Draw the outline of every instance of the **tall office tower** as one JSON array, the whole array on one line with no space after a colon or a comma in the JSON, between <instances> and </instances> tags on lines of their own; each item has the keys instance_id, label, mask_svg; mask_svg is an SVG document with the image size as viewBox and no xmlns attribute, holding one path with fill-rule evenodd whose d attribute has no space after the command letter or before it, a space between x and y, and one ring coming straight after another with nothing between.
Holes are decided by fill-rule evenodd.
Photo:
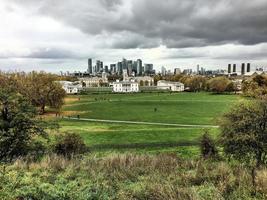
<instances>
[{"instance_id":1,"label":"tall office tower","mask_svg":"<svg viewBox=\"0 0 267 200\"><path fill-rule=\"evenodd\" d=\"M132 60L128 60L127 62L127 66L128 74L131 75L132 73L133 68L133 64Z\"/></svg>"},{"instance_id":2,"label":"tall office tower","mask_svg":"<svg viewBox=\"0 0 267 200\"><path fill-rule=\"evenodd\" d=\"M199 74L199 65L197 65L196 74Z\"/></svg>"},{"instance_id":3,"label":"tall office tower","mask_svg":"<svg viewBox=\"0 0 267 200\"><path fill-rule=\"evenodd\" d=\"M143 74L142 65L142 60L141 59L137 59L137 73L138 75L142 75Z\"/></svg>"},{"instance_id":4,"label":"tall office tower","mask_svg":"<svg viewBox=\"0 0 267 200\"><path fill-rule=\"evenodd\" d=\"M101 66L101 62L102 61L98 60L96 62L95 72L97 73L100 72Z\"/></svg>"},{"instance_id":5,"label":"tall office tower","mask_svg":"<svg viewBox=\"0 0 267 200\"><path fill-rule=\"evenodd\" d=\"M228 64L228 74L231 74L231 64Z\"/></svg>"},{"instance_id":6,"label":"tall office tower","mask_svg":"<svg viewBox=\"0 0 267 200\"><path fill-rule=\"evenodd\" d=\"M110 72L113 74L117 73L116 72L116 64L110 64Z\"/></svg>"},{"instance_id":7,"label":"tall office tower","mask_svg":"<svg viewBox=\"0 0 267 200\"><path fill-rule=\"evenodd\" d=\"M201 67L201 72L200 73L201 75L205 75L205 68Z\"/></svg>"},{"instance_id":8,"label":"tall office tower","mask_svg":"<svg viewBox=\"0 0 267 200\"><path fill-rule=\"evenodd\" d=\"M161 75L164 76L167 74L167 71L165 67L163 66L162 65L161 71Z\"/></svg>"},{"instance_id":9,"label":"tall office tower","mask_svg":"<svg viewBox=\"0 0 267 200\"><path fill-rule=\"evenodd\" d=\"M145 64L144 69L146 74L152 74L153 72L153 64Z\"/></svg>"},{"instance_id":10,"label":"tall office tower","mask_svg":"<svg viewBox=\"0 0 267 200\"><path fill-rule=\"evenodd\" d=\"M127 69L127 61L124 57L122 60L122 69Z\"/></svg>"},{"instance_id":11,"label":"tall office tower","mask_svg":"<svg viewBox=\"0 0 267 200\"><path fill-rule=\"evenodd\" d=\"M90 57L88 60L88 67L87 71L90 75L91 74L93 73L92 60Z\"/></svg>"},{"instance_id":12,"label":"tall office tower","mask_svg":"<svg viewBox=\"0 0 267 200\"><path fill-rule=\"evenodd\" d=\"M176 75L181 74L181 69L179 68L175 68L174 71L175 76Z\"/></svg>"},{"instance_id":13,"label":"tall office tower","mask_svg":"<svg viewBox=\"0 0 267 200\"><path fill-rule=\"evenodd\" d=\"M233 73L236 73L236 64L233 64Z\"/></svg>"},{"instance_id":14,"label":"tall office tower","mask_svg":"<svg viewBox=\"0 0 267 200\"><path fill-rule=\"evenodd\" d=\"M107 73L108 73L109 69L108 71L108 66L106 65L104 69L104 72Z\"/></svg>"},{"instance_id":15,"label":"tall office tower","mask_svg":"<svg viewBox=\"0 0 267 200\"><path fill-rule=\"evenodd\" d=\"M134 61L133 64L133 69L132 70L135 74L136 76L137 74L137 61Z\"/></svg>"},{"instance_id":16,"label":"tall office tower","mask_svg":"<svg viewBox=\"0 0 267 200\"><path fill-rule=\"evenodd\" d=\"M121 75L123 70L122 62L118 62L117 65L117 70L116 70L118 75Z\"/></svg>"},{"instance_id":17,"label":"tall office tower","mask_svg":"<svg viewBox=\"0 0 267 200\"><path fill-rule=\"evenodd\" d=\"M250 63L247 63L247 72L250 72L251 68L250 67Z\"/></svg>"},{"instance_id":18,"label":"tall office tower","mask_svg":"<svg viewBox=\"0 0 267 200\"><path fill-rule=\"evenodd\" d=\"M103 62L101 60L100 65L100 72L103 72L104 70Z\"/></svg>"},{"instance_id":19,"label":"tall office tower","mask_svg":"<svg viewBox=\"0 0 267 200\"><path fill-rule=\"evenodd\" d=\"M245 73L245 63L242 63L241 68L241 75L244 75Z\"/></svg>"}]
</instances>

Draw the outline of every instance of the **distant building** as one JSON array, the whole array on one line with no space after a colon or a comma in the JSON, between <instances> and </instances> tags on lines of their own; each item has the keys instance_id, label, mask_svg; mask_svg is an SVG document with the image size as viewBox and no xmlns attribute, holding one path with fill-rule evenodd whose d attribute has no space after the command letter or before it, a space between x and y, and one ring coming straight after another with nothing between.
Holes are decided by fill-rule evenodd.
<instances>
[{"instance_id":1,"label":"distant building","mask_svg":"<svg viewBox=\"0 0 267 200\"><path fill-rule=\"evenodd\" d=\"M154 86L154 78L149 76L140 76L132 78L134 80L141 86Z\"/></svg>"},{"instance_id":2,"label":"distant building","mask_svg":"<svg viewBox=\"0 0 267 200\"><path fill-rule=\"evenodd\" d=\"M104 85L108 85L108 82L107 73L103 72L102 75L102 77L97 77L83 78L79 78L79 81L82 83L83 87L100 87Z\"/></svg>"},{"instance_id":3,"label":"distant building","mask_svg":"<svg viewBox=\"0 0 267 200\"><path fill-rule=\"evenodd\" d=\"M58 81L58 83L62 85L62 87L68 95L69 94L78 94L82 89L82 85L80 83L67 81Z\"/></svg>"},{"instance_id":4,"label":"distant building","mask_svg":"<svg viewBox=\"0 0 267 200\"><path fill-rule=\"evenodd\" d=\"M113 89L112 91L116 93L132 93L139 92L139 84L133 80L129 81L121 81L117 80L117 81L112 83L112 87Z\"/></svg>"},{"instance_id":5,"label":"distant building","mask_svg":"<svg viewBox=\"0 0 267 200\"><path fill-rule=\"evenodd\" d=\"M116 71L118 75L121 75L123 71L123 67L122 62L118 62L117 64L117 68Z\"/></svg>"},{"instance_id":6,"label":"distant building","mask_svg":"<svg viewBox=\"0 0 267 200\"><path fill-rule=\"evenodd\" d=\"M241 66L241 75L244 75L245 73L245 63L242 63Z\"/></svg>"},{"instance_id":7,"label":"distant building","mask_svg":"<svg viewBox=\"0 0 267 200\"><path fill-rule=\"evenodd\" d=\"M175 76L176 75L181 74L181 69L179 68L175 68L174 71Z\"/></svg>"},{"instance_id":8,"label":"distant building","mask_svg":"<svg viewBox=\"0 0 267 200\"><path fill-rule=\"evenodd\" d=\"M137 61L137 75L139 75L139 76L143 74L142 65L142 61L143 60L139 59Z\"/></svg>"},{"instance_id":9,"label":"distant building","mask_svg":"<svg viewBox=\"0 0 267 200\"><path fill-rule=\"evenodd\" d=\"M87 72L90 74L94 73L93 72L92 60L90 57L88 60L88 67Z\"/></svg>"},{"instance_id":10,"label":"distant building","mask_svg":"<svg viewBox=\"0 0 267 200\"><path fill-rule=\"evenodd\" d=\"M155 73L153 69L153 64L145 64L144 69L145 74L150 75L150 74L154 74Z\"/></svg>"},{"instance_id":11,"label":"distant building","mask_svg":"<svg viewBox=\"0 0 267 200\"><path fill-rule=\"evenodd\" d=\"M163 65L161 68L161 75L164 76L167 74L167 71L165 67Z\"/></svg>"},{"instance_id":12,"label":"distant building","mask_svg":"<svg viewBox=\"0 0 267 200\"><path fill-rule=\"evenodd\" d=\"M173 91L178 92L184 91L184 84L179 82L173 82L162 80L161 80L157 82L157 88L160 89Z\"/></svg>"},{"instance_id":13,"label":"distant building","mask_svg":"<svg viewBox=\"0 0 267 200\"><path fill-rule=\"evenodd\" d=\"M250 67L250 63L247 63L247 70L246 71L247 73L250 72L251 68Z\"/></svg>"},{"instance_id":14,"label":"distant building","mask_svg":"<svg viewBox=\"0 0 267 200\"><path fill-rule=\"evenodd\" d=\"M238 72L236 70L236 64L233 64L233 73L234 73Z\"/></svg>"},{"instance_id":15,"label":"distant building","mask_svg":"<svg viewBox=\"0 0 267 200\"><path fill-rule=\"evenodd\" d=\"M199 74L199 65L197 65L196 75L197 74Z\"/></svg>"},{"instance_id":16,"label":"distant building","mask_svg":"<svg viewBox=\"0 0 267 200\"><path fill-rule=\"evenodd\" d=\"M232 73L231 68L231 64L228 64L228 74L231 74Z\"/></svg>"}]
</instances>

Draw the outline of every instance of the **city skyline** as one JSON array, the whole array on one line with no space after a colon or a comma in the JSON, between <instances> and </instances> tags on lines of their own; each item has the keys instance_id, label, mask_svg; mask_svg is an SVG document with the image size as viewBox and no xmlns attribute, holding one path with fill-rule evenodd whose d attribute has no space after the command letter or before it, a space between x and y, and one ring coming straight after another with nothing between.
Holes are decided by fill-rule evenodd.
<instances>
[{"instance_id":1,"label":"city skyline","mask_svg":"<svg viewBox=\"0 0 267 200\"><path fill-rule=\"evenodd\" d=\"M244 4L241 0L233 1L226 0L214 1L208 0L200 1L170 0L166 1L138 0L102 0L78 1L70 0L60 1L42 0L38 1L26 0L22 2L18 0L1 0L0 9L0 70L44 70L53 72L66 71L83 71L87 66L87 59L100 60L109 65L124 57L133 60L141 59L147 63L153 63L155 71L160 71L162 66L172 70L179 68L183 69L190 68L195 69L197 65L208 69L227 68L229 63L251 63L252 67L258 67L267 66L267 15L266 11L267 3L263 0L258 0Z\"/></svg>"}]
</instances>

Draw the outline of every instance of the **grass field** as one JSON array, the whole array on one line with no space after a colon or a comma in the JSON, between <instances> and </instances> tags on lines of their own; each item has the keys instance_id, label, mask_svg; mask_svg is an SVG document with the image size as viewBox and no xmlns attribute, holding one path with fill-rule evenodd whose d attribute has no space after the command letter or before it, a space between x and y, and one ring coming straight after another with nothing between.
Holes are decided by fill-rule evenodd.
<instances>
[{"instance_id":1,"label":"grass field","mask_svg":"<svg viewBox=\"0 0 267 200\"><path fill-rule=\"evenodd\" d=\"M166 123L192 125L216 125L219 117L237 102L242 100L241 96L233 95L215 95L208 93L158 93L144 94L141 93L137 94L118 94L73 96L69 96L66 100L66 104L63 109L64 116L76 117L78 114L82 118L113 120ZM114 123L91 122L68 119L61 119L60 123L62 131L71 131L81 134L85 141L93 150L100 151L123 151L152 152L175 151L183 155L193 155L199 151L197 145L200 137L203 132L203 128L161 126L157 125L132 124ZM210 132L215 138L219 133L218 128L210 128Z\"/></svg>"}]
</instances>

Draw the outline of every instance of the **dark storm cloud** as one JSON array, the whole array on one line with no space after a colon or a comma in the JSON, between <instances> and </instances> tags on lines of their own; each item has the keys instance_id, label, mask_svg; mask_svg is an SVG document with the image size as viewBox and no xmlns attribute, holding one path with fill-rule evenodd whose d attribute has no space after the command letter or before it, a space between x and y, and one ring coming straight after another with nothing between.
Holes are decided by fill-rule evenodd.
<instances>
[{"instance_id":1,"label":"dark storm cloud","mask_svg":"<svg viewBox=\"0 0 267 200\"><path fill-rule=\"evenodd\" d=\"M49 16L61 21L68 25L75 27L87 34L94 35L100 35L104 33L117 34L128 32L141 37L132 39L125 35L112 43L111 48L144 48L152 46L163 45L172 48L196 47L223 44L232 43L250 45L267 42L267 4L266 0L256 0L252 1L236 0L196 0L192 1L186 0L91 0L83 0L79 1L75 0L42 0L38 1L32 0L12 0L19 4L28 6L35 9L36 13Z\"/></svg>"}]
</instances>

